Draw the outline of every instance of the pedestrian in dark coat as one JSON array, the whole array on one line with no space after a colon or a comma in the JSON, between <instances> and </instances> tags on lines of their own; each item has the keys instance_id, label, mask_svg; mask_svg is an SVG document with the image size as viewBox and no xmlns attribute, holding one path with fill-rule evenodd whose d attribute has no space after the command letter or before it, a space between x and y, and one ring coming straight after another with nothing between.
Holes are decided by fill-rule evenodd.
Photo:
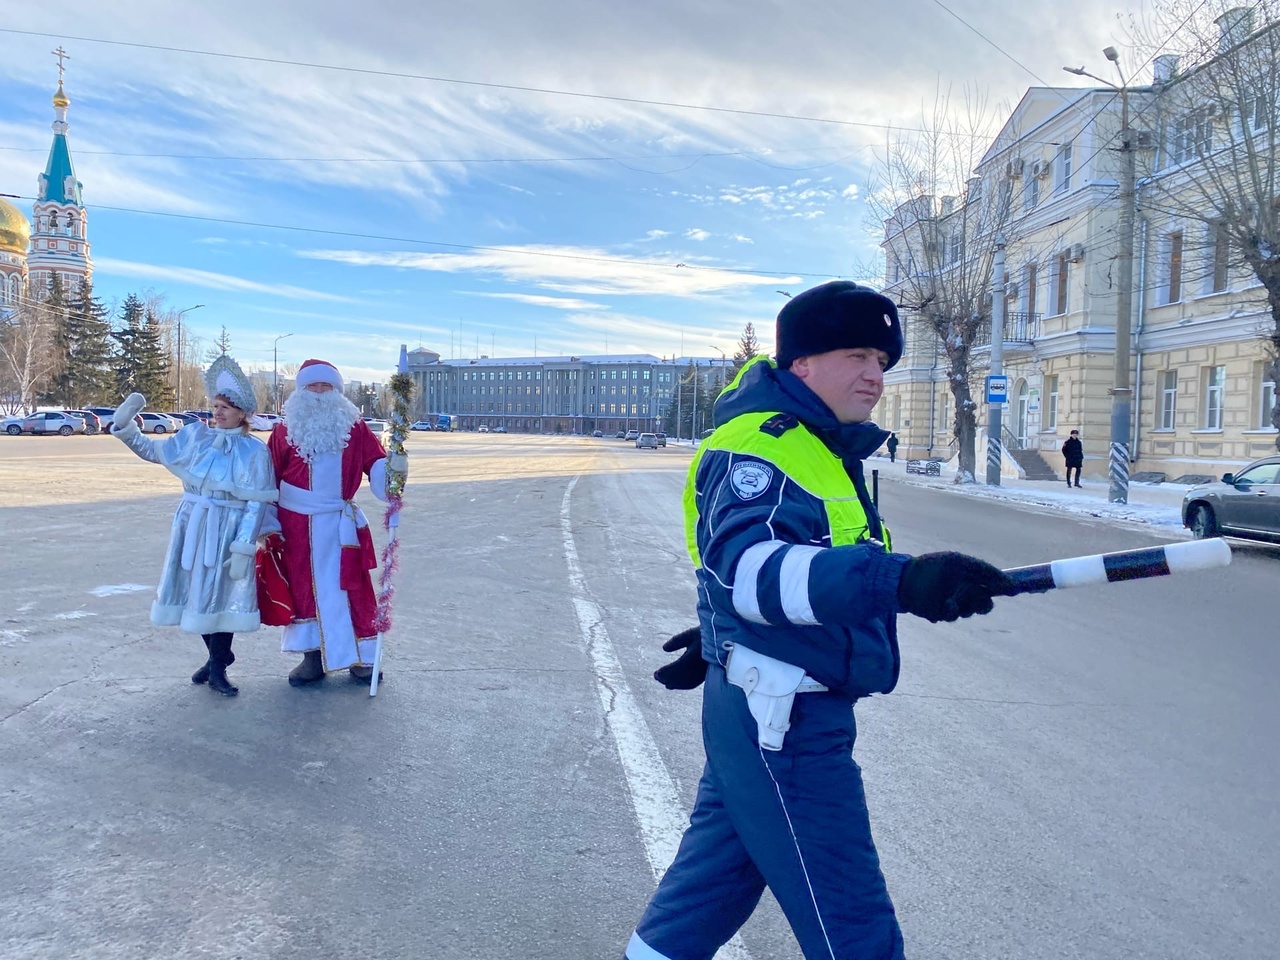
<instances>
[{"instance_id":1,"label":"pedestrian in dark coat","mask_svg":"<svg viewBox=\"0 0 1280 960\"><path fill-rule=\"evenodd\" d=\"M1073 429L1061 449L1066 468L1066 482L1069 487L1073 486L1072 479L1073 470L1075 478L1074 487L1081 488L1080 475L1084 459L1082 443L1079 437L1079 431Z\"/></svg>"},{"instance_id":2,"label":"pedestrian in dark coat","mask_svg":"<svg viewBox=\"0 0 1280 960\"><path fill-rule=\"evenodd\" d=\"M891 462L896 462L896 453L899 443L895 433L891 433L886 443L887 448Z\"/></svg>"}]
</instances>

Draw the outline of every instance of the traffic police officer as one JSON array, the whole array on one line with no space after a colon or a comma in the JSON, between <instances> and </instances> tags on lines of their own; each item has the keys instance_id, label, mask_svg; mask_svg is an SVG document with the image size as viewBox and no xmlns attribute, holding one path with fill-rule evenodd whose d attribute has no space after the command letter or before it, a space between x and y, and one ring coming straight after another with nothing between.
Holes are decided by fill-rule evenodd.
<instances>
[{"instance_id":1,"label":"traffic police officer","mask_svg":"<svg viewBox=\"0 0 1280 960\"><path fill-rule=\"evenodd\" d=\"M699 626L669 640L663 649L685 653L654 675L671 689L690 689L704 682L703 735L707 760L688 830L627 947L626 960L709 960L751 915L766 885L780 904L808 960L893 960L904 957L902 937L873 843L859 768L851 756L855 735L853 701L893 690L900 672L895 616L901 610L938 622L987 613L1012 584L1000 570L978 559L951 552L911 557L895 553L867 492L862 460L883 445L888 434L868 420L883 391L883 374L902 357L903 337L896 306L884 295L850 282L836 280L798 294L777 315L777 364L762 356L748 363L715 403L716 430L694 457L685 491L686 534L697 577Z\"/></svg>"}]
</instances>

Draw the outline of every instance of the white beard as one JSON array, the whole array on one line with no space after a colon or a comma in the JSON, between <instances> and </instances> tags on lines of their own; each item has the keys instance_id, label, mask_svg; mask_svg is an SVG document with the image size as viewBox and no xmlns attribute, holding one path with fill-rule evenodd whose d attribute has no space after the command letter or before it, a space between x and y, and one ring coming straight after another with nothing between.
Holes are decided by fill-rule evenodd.
<instances>
[{"instance_id":1,"label":"white beard","mask_svg":"<svg viewBox=\"0 0 1280 960\"><path fill-rule=\"evenodd\" d=\"M318 393L299 388L286 400L283 410L289 442L307 462L311 462L316 455L331 453L338 453L346 447L352 426L361 417L358 408L342 394L335 390Z\"/></svg>"}]
</instances>

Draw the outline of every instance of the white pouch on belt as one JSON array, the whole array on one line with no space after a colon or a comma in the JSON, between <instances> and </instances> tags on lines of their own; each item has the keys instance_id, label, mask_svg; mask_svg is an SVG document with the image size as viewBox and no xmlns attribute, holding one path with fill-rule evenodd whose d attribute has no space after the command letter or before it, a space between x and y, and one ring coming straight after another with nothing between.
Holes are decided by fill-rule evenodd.
<instances>
[{"instance_id":1,"label":"white pouch on belt","mask_svg":"<svg viewBox=\"0 0 1280 960\"><path fill-rule=\"evenodd\" d=\"M730 683L742 689L746 696L748 707L758 726L758 742L762 749L777 751L782 749L785 736L790 726L790 715L795 693L825 691L826 687L806 675L804 669L764 655L735 643L726 661L726 677Z\"/></svg>"}]
</instances>

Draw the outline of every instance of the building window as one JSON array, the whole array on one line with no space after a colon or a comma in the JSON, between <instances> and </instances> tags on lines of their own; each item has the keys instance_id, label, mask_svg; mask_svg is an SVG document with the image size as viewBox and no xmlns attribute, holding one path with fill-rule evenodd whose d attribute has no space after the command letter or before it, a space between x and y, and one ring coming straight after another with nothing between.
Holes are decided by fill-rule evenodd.
<instances>
[{"instance_id":1,"label":"building window","mask_svg":"<svg viewBox=\"0 0 1280 960\"><path fill-rule=\"evenodd\" d=\"M1183 295L1181 290L1183 267L1183 233L1179 231L1169 235L1166 242L1167 250L1166 268L1168 276L1166 303L1170 304L1180 301Z\"/></svg>"},{"instance_id":2,"label":"building window","mask_svg":"<svg viewBox=\"0 0 1280 960\"><path fill-rule=\"evenodd\" d=\"M1059 379L1057 375L1045 377L1044 387L1046 396L1045 422L1042 429L1049 430L1057 429L1059 394Z\"/></svg>"},{"instance_id":3,"label":"building window","mask_svg":"<svg viewBox=\"0 0 1280 960\"><path fill-rule=\"evenodd\" d=\"M1034 262L1024 268L1024 281L1022 296L1024 313L1033 314L1037 312L1037 266Z\"/></svg>"},{"instance_id":4,"label":"building window","mask_svg":"<svg viewBox=\"0 0 1280 960\"><path fill-rule=\"evenodd\" d=\"M1072 143L1067 143L1062 146L1056 159L1056 166L1057 182L1056 189L1059 193L1068 191L1071 185L1072 169Z\"/></svg>"},{"instance_id":5,"label":"building window","mask_svg":"<svg viewBox=\"0 0 1280 960\"><path fill-rule=\"evenodd\" d=\"M1054 302L1052 306L1052 313L1057 316L1068 312L1068 295L1069 263L1068 254L1064 252L1055 259L1055 267Z\"/></svg>"},{"instance_id":6,"label":"building window","mask_svg":"<svg viewBox=\"0 0 1280 960\"><path fill-rule=\"evenodd\" d=\"M1258 398L1258 415L1256 423L1258 429L1274 429L1273 414L1276 401L1276 385L1271 376L1271 364L1267 362L1259 365L1258 379L1259 383Z\"/></svg>"},{"instance_id":7,"label":"building window","mask_svg":"<svg viewBox=\"0 0 1280 960\"><path fill-rule=\"evenodd\" d=\"M1211 259L1207 273L1208 287L1207 292L1219 292L1227 289L1228 279L1228 259L1230 251L1228 234L1221 224L1213 224L1208 229L1211 254Z\"/></svg>"},{"instance_id":8,"label":"building window","mask_svg":"<svg viewBox=\"0 0 1280 960\"><path fill-rule=\"evenodd\" d=\"M1225 365L1216 365L1205 369L1205 417L1204 428L1210 430L1221 430L1223 426L1223 399L1225 384Z\"/></svg>"},{"instance_id":9,"label":"building window","mask_svg":"<svg viewBox=\"0 0 1280 960\"><path fill-rule=\"evenodd\" d=\"M1178 373L1175 369L1161 372L1159 379L1159 400L1157 428L1161 430L1174 430L1176 421L1176 414L1178 379Z\"/></svg>"}]
</instances>

